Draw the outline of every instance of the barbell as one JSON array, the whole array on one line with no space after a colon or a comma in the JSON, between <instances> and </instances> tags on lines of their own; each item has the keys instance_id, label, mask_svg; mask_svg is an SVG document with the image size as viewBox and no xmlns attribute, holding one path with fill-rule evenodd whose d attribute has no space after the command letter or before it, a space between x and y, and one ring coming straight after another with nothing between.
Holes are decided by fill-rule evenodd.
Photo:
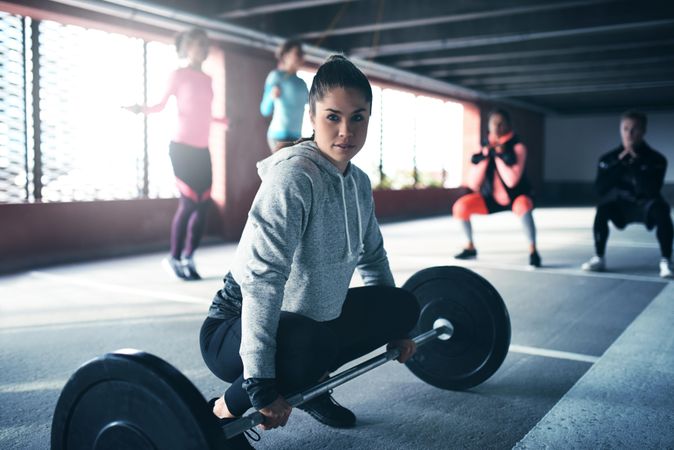
<instances>
[{"instance_id":1,"label":"barbell","mask_svg":"<svg viewBox=\"0 0 674 450\"><path fill-rule=\"evenodd\" d=\"M228 439L263 422L263 416L257 411L221 427L204 397L190 381L169 363L154 355L136 350L125 349L103 355L82 365L68 380L57 402L52 422L51 445L52 450L173 449L229 449ZM422 381L443 389L460 390L471 388L487 380L500 367L508 352L511 331L508 311L500 295L486 279L466 268L449 266L425 268L412 276L402 287L414 294L420 303L420 317L412 334L418 350L405 364ZM306 390L288 397L287 401L293 406L300 405L399 356L399 350L394 348L341 372Z\"/></svg>"}]
</instances>

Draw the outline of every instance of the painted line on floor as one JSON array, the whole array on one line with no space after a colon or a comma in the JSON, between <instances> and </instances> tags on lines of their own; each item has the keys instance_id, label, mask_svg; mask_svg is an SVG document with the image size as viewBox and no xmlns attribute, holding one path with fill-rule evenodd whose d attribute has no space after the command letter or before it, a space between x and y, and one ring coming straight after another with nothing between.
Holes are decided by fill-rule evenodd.
<instances>
[{"instance_id":1,"label":"painted line on floor","mask_svg":"<svg viewBox=\"0 0 674 450\"><path fill-rule=\"evenodd\" d=\"M59 275L45 272L33 271L29 273L31 277L43 280L96 289L105 291L118 293L165 301L203 305L210 304L211 298L203 298L184 295L163 291L150 290L121 286L116 284L93 281L71 276Z\"/></svg>"},{"instance_id":2,"label":"painted line on floor","mask_svg":"<svg viewBox=\"0 0 674 450\"><path fill-rule=\"evenodd\" d=\"M595 244L593 240L573 240L572 242L567 238L547 238L537 240L537 247L545 248L546 244L552 243L559 244L563 244L567 247L572 246L581 246L586 247L590 250L588 254L592 254ZM646 249L659 249L657 242L652 243L627 241L615 240L610 240L609 247L637 248Z\"/></svg>"},{"instance_id":3,"label":"painted line on floor","mask_svg":"<svg viewBox=\"0 0 674 450\"><path fill-rule=\"evenodd\" d=\"M509 349L510 352L572 361L576 361L594 363L598 361L600 357L569 352L559 351L527 346L512 344ZM21 383L16 383L0 384L0 394L19 393L53 390L61 390L68 379L59 379L57 380L43 380ZM195 369L187 369L182 373L189 379L194 379L207 378L213 375L206 368L197 368Z\"/></svg>"},{"instance_id":4,"label":"painted line on floor","mask_svg":"<svg viewBox=\"0 0 674 450\"><path fill-rule=\"evenodd\" d=\"M509 352L538 356L574 361L587 362L593 364L597 362L600 358L600 357L576 353L546 349L512 344L509 348Z\"/></svg>"},{"instance_id":5,"label":"painted line on floor","mask_svg":"<svg viewBox=\"0 0 674 450\"><path fill-rule=\"evenodd\" d=\"M0 334L7 334L23 332L48 331L58 331L79 329L95 327L142 325L162 323L195 322L201 323L206 316L206 312L202 313L194 313L164 316L160 315L148 317L131 318L103 319L101 320L95 319L88 321L66 322L60 323L38 324L32 324L21 326L11 326L4 328L0 327Z\"/></svg>"},{"instance_id":6,"label":"painted line on floor","mask_svg":"<svg viewBox=\"0 0 674 450\"><path fill-rule=\"evenodd\" d=\"M22 383L6 384L0 385L0 394L24 393L37 391L60 390L64 387L67 379L63 379L59 380L37 381Z\"/></svg>"},{"instance_id":7,"label":"painted line on floor","mask_svg":"<svg viewBox=\"0 0 674 450\"><path fill-rule=\"evenodd\" d=\"M671 327L674 322L674 283L662 290L629 325L604 353L600 361L583 374L576 382L516 445L513 449L564 448L672 448L674 437L671 426L674 408L674 379L672 375L674 368Z\"/></svg>"},{"instance_id":8,"label":"painted line on floor","mask_svg":"<svg viewBox=\"0 0 674 450\"><path fill-rule=\"evenodd\" d=\"M446 265L463 266L469 268L477 268L519 272L536 273L595 278L611 279L627 281L635 281L659 283L667 283L672 280L662 279L656 276L658 275L650 276L625 274L606 272L585 272L579 269L549 268L545 268L545 264L542 268L532 269L527 266L515 264L462 261L456 260L449 256L426 256L422 257L414 256L396 256L389 258L395 262L396 260L413 261L419 261L423 263L425 268L435 263L438 265ZM655 274L656 267L654 266L653 270Z\"/></svg>"},{"instance_id":9,"label":"painted line on floor","mask_svg":"<svg viewBox=\"0 0 674 450\"><path fill-rule=\"evenodd\" d=\"M62 390L68 380L65 377L64 379L52 380L44 380L21 383L4 384L0 385L0 394L8 394L55 390ZM181 373L189 379L199 379L211 376L215 377L207 368L200 368L196 369L189 369Z\"/></svg>"},{"instance_id":10,"label":"painted line on floor","mask_svg":"<svg viewBox=\"0 0 674 450\"><path fill-rule=\"evenodd\" d=\"M549 236L537 239L537 246L539 250L557 250L561 246L564 248L575 248L579 247L586 248L588 257L594 254L594 241L590 240L584 240L572 239L564 237L552 237ZM652 243L646 242L638 242L611 240L608 245L609 247L616 248L659 249L659 245L656 241ZM505 248L503 239L504 237L502 233L498 235L500 239L488 237L481 238L482 247L489 247L490 244L498 249L499 245L501 249ZM460 249L464 242L460 242L456 244L456 249ZM525 245L523 242L518 247L512 246L515 250ZM521 230L517 231L521 234ZM506 236L506 243L508 241Z\"/></svg>"}]
</instances>

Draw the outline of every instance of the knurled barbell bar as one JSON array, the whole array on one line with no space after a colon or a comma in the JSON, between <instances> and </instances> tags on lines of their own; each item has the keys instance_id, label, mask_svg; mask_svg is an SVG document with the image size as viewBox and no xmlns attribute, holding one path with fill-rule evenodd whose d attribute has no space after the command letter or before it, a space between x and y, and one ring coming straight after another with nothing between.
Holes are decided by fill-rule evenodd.
<instances>
[{"instance_id":1,"label":"knurled barbell bar","mask_svg":"<svg viewBox=\"0 0 674 450\"><path fill-rule=\"evenodd\" d=\"M228 449L227 439L263 422L263 416L257 411L221 427L204 398L193 384L170 364L151 354L134 350L120 350L97 358L81 366L66 384L58 400L53 419L51 442L53 450L107 449ZM439 388L457 390L473 387L488 379L501 365L507 354L510 341L510 319L505 305L499 294L487 280L466 268L444 266L425 269L413 275L403 286L417 297L421 307L420 318L412 334L419 349L405 365L420 379ZM392 349L344 371L288 399L292 406L300 405L399 356L398 349Z\"/></svg>"}]
</instances>

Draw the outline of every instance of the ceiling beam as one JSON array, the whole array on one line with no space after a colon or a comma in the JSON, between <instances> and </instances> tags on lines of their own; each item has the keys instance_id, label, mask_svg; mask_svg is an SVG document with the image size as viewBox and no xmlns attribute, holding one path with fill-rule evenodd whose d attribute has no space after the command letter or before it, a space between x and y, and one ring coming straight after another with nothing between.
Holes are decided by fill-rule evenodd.
<instances>
[{"instance_id":1,"label":"ceiling beam","mask_svg":"<svg viewBox=\"0 0 674 450\"><path fill-rule=\"evenodd\" d=\"M605 70L582 72L539 74L525 74L509 76L474 78L467 78L458 80L461 85L470 86L511 85L525 84L530 85L536 83L540 84L576 80L590 80L599 81L620 79L625 82L629 77L641 77L642 82L644 76L656 77L657 75L671 77L674 72L674 66L670 65L659 71L654 71L651 67L631 70Z\"/></svg>"},{"instance_id":2,"label":"ceiling beam","mask_svg":"<svg viewBox=\"0 0 674 450\"><path fill-rule=\"evenodd\" d=\"M359 0L298 0L282 1L246 2L237 2L247 4L253 3L253 5L246 7L235 7L218 14L219 18L235 19L263 14L272 14L287 11L292 11L306 8L317 7L339 3L345 3Z\"/></svg>"},{"instance_id":3,"label":"ceiling beam","mask_svg":"<svg viewBox=\"0 0 674 450\"><path fill-rule=\"evenodd\" d=\"M506 35L491 35L449 39L439 39L427 41L407 42L381 45L377 47L360 47L350 49L349 54L363 58L370 58L402 54L408 54L426 51L430 51L454 49L506 44L536 40L598 34L624 32L640 29L670 27L674 24L674 19L660 19L658 20L638 21L634 22L559 30L512 34Z\"/></svg>"},{"instance_id":4,"label":"ceiling beam","mask_svg":"<svg viewBox=\"0 0 674 450\"><path fill-rule=\"evenodd\" d=\"M301 39L323 38L329 36L344 35L405 28L418 27L455 22L463 22L473 20L495 18L527 14L588 6L604 3L614 2L617 0L585 0L581 1L562 2L547 4L536 4L485 11L481 11L444 15L433 17L425 17L374 23L370 20L362 19L363 24L331 29L320 31L314 31L298 34Z\"/></svg>"},{"instance_id":5,"label":"ceiling beam","mask_svg":"<svg viewBox=\"0 0 674 450\"><path fill-rule=\"evenodd\" d=\"M96 0L45 0L53 3L66 5L131 21L136 23L153 25L168 30L181 31L188 27L200 27L205 29L212 38L224 42L234 43L250 48L264 49L273 52L285 39L281 37L259 32L211 18L156 5L150 5L137 0L107 0L103 2ZM368 76L396 84L468 101L493 100L489 94L396 68L357 58L351 60ZM314 46L304 45L306 61L320 65L333 52ZM552 113L550 109L518 100L505 100L506 104L542 113Z\"/></svg>"},{"instance_id":6,"label":"ceiling beam","mask_svg":"<svg viewBox=\"0 0 674 450\"><path fill-rule=\"evenodd\" d=\"M628 50L652 47L674 45L674 39L666 39L664 40L659 40L639 42L626 42L615 44L582 46L562 48L555 48L540 50L478 54L434 57L430 58L409 59L394 61L389 61L388 63L401 68L415 68L423 66L428 66L450 64L462 64L517 59L559 56L620 50Z\"/></svg>"},{"instance_id":7,"label":"ceiling beam","mask_svg":"<svg viewBox=\"0 0 674 450\"><path fill-rule=\"evenodd\" d=\"M616 66L621 67L631 65L668 63L674 61L674 55L669 56L638 58L628 58L599 61L595 60L583 62L572 62L551 64L522 65L481 67L461 69L444 69L431 71L425 74L435 78L458 77L480 75L491 75L499 73L507 74L514 73L524 73L554 71L556 72L580 69L597 68L604 68L608 66Z\"/></svg>"},{"instance_id":8,"label":"ceiling beam","mask_svg":"<svg viewBox=\"0 0 674 450\"><path fill-rule=\"evenodd\" d=\"M512 90L496 91L492 93L492 97L499 98L541 96L571 94L603 92L617 92L631 90L638 90L669 87L674 87L674 80L664 80L662 81L651 81L623 83L613 83L591 84L562 86L558 86L546 88L518 89Z\"/></svg>"}]
</instances>

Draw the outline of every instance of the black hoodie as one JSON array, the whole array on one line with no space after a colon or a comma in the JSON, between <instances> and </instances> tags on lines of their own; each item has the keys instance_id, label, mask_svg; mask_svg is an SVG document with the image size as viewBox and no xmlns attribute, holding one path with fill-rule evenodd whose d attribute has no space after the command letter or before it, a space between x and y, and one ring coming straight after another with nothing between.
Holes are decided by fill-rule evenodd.
<instances>
[{"instance_id":1,"label":"black hoodie","mask_svg":"<svg viewBox=\"0 0 674 450\"><path fill-rule=\"evenodd\" d=\"M647 143L643 142L635 148L636 158L629 156L620 161L619 156L624 149L623 145L605 154L600 158L595 186L596 191L600 197L600 205L619 199L629 201L650 200L662 197L660 192L663 185L667 166L667 160L662 154L649 147Z\"/></svg>"}]
</instances>

